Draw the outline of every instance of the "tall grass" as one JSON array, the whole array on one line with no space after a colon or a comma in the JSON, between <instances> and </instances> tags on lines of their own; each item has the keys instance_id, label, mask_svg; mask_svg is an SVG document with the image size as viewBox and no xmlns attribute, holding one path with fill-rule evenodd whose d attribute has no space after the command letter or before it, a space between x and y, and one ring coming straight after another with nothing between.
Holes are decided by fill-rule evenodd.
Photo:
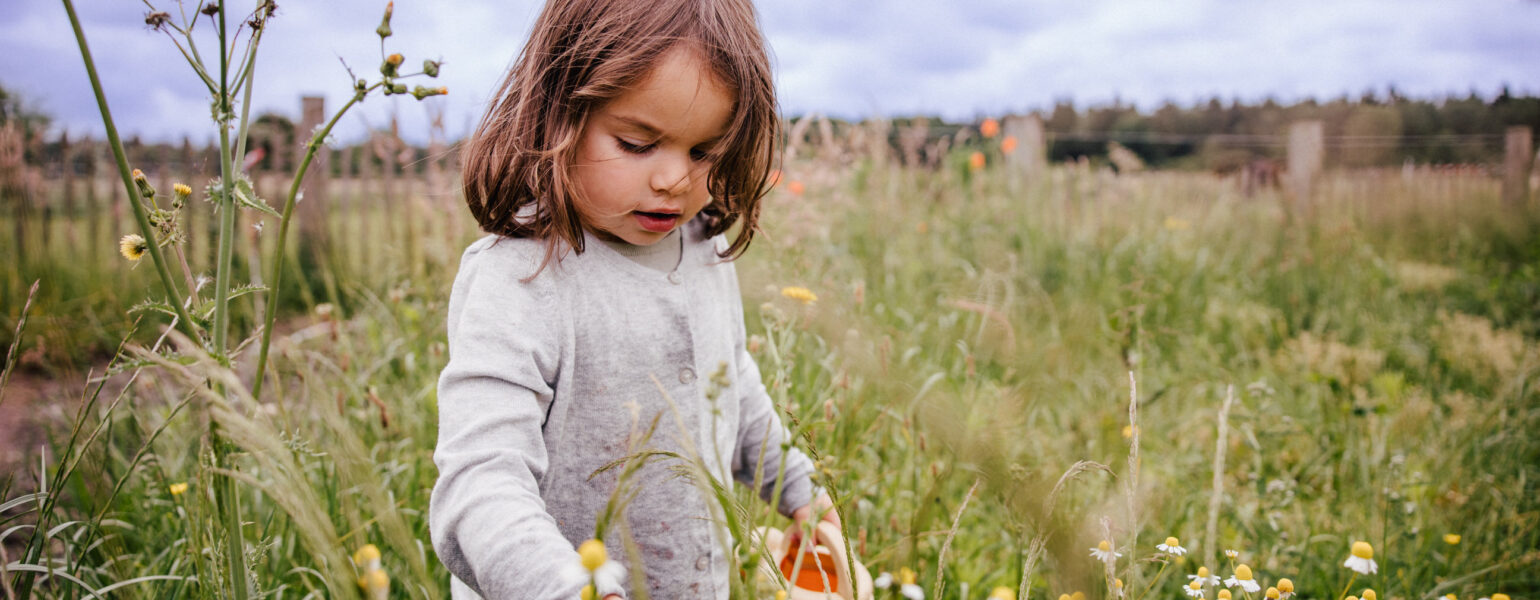
<instances>
[{"instance_id":1,"label":"tall grass","mask_svg":"<svg viewBox=\"0 0 1540 600\"><path fill-rule=\"evenodd\" d=\"M1272 192L1244 199L1232 183L1201 174L1156 172L1120 177L1094 169L1060 166L1035 179L953 160L939 171L902 169L858 158L791 161L782 179L802 183L800 195L783 185L766 201L763 235L739 265L756 358L783 419L818 459L819 481L835 491L852 549L873 572L912 569L923 588L950 598L1003 585L1037 597L1111 596L1108 566L1087 556L1105 538L1124 554L1110 568L1130 596L1174 598L1200 564L1225 577L1233 565L1219 552L1235 548L1265 586L1289 576L1304 598L1336 598L1350 578L1342 563L1355 539L1373 543L1380 572L1354 581L1391 598L1535 593L1540 521L1536 484L1540 461L1536 290L1540 283L1540 218L1501 209L1494 180L1340 173L1323 182L1315 216L1292 221ZM222 573L212 498L170 487L228 472L240 478L252 582L272 597L349 595L356 591L348 553L367 542L380 546L395 597L444 597L448 578L427 544L426 497L434 479L435 379L446 359L442 327L453 260L469 235L424 238L422 249L445 265L385 280L347 260L331 276L348 309L294 319L275 341L275 382L260 399L189 394L190 382L240 377L189 349L142 372L115 408L86 410L83 428L104 433L76 451L88 457L53 494L48 521L84 523L53 533L60 574L37 584L43 596L82 597L82 588L130 581L115 596L206 597ZM205 403L239 449L229 470L210 470L199 439L209 428L174 410L184 402ZM785 525L746 490L708 490L735 520L736 540L755 524ZM0 515L0 530L41 517L31 501ZM1176 535L1192 551L1182 560L1157 555L1154 542ZM807 305L779 293L791 284L813 289L819 300ZM742 594L768 597L778 583L744 581ZM69 544L76 531L91 531L90 549ZM753 567L755 551L740 547L733 559ZM1222 429L1219 412L1231 385L1235 392Z\"/></svg>"}]
</instances>

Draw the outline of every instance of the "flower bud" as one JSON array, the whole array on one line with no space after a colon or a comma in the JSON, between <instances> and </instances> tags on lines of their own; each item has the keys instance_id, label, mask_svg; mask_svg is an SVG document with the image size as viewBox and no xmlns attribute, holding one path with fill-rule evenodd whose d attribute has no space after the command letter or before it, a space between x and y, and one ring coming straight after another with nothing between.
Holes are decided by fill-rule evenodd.
<instances>
[{"instance_id":1,"label":"flower bud","mask_svg":"<svg viewBox=\"0 0 1540 600\"><path fill-rule=\"evenodd\" d=\"M389 86L389 93L398 94L405 94L409 93L407 86L404 84L398 83L394 83Z\"/></svg>"},{"instance_id":2,"label":"flower bud","mask_svg":"<svg viewBox=\"0 0 1540 600\"><path fill-rule=\"evenodd\" d=\"M396 77L398 74L398 68L402 63L404 59L400 53L395 53L386 57L380 66L380 70L383 75L387 77Z\"/></svg>"},{"instance_id":3,"label":"flower bud","mask_svg":"<svg viewBox=\"0 0 1540 600\"><path fill-rule=\"evenodd\" d=\"M393 13L393 1L387 3L382 21L376 31L382 40L391 36L392 32L390 25L390 21Z\"/></svg>"},{"instance_id":4,"label":"flower bud","mask_svg":"<svg viewBox=\"0 0 1540 600\"><path fill-rule=\"evenodd\" d=\"M413 96L418 100L433 96L447 94L447 88L443 87L432 88L428 88L421 86L416 86L412 93Z\"/></svg>"},{"instance_id":5,"label":"flower bud","mask_svg":"<svg viewBox=\"0 0 1540 600\"><path fill-rule=\"evenodd\" d=\"M140 169L135 169L132 174L133 180L142 197L146 200L152 199L155 195L155 190L149 183L144 173Z\"/></svg>"},{"instance_id":6,"label":"flower bud","mask_svg":"<svg viewBox=\"0 0 1540 600\"><path fill-rule=\"evenodd\" d=\"M440 61L428 60L424 60L422 72L430 77L436 78L439 73Z\"/></svg>"}]
</instances>

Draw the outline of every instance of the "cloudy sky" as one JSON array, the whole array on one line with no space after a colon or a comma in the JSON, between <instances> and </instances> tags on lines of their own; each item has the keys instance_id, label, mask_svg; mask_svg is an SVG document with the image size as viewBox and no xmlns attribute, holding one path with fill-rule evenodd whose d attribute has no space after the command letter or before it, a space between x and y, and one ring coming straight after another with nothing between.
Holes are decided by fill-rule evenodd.
<instances>
[{"instance_id":1,"label":"cloudy sky","mask_svg":"<svg viewBox=\"0 0 1540 600\"><path fill-rule=\"evenodd\" d=\"M1273 0L1059 1L1013 0L761 0L758 4L774 57L783 109L789 116L817 112L846 117L924 113L956 119L1045 108L1062 98L1082 106L1120 99L1149 109L1167 100L1188 105L1215 95L1246 100L1326 98L1394 87L1409 95L1428 97L1475 92L1491 97L1506 83L1515 93L1540 94L1540 0L1473 0L1466 2L1407 0L1310 2ZM440 81L451 95L419 103L412 99L373 97L346 117L337 136L349 141L398 117L405 137L425 140L428 110L441 110L451 139L470 130L521 45L542 3L535 0L398 0L387 52L403 52L410 67L429 57L445 61ZM120 131L150 139L211 138L207 93L166 36L144 27L142 0L77 0L77 4ZM380 50L375 33L384 0L279 0L280 11L263 40L253 109L298 116L300 95L322 93L333 110L351 95L343 63L376 76ZM0 84L56 118L56 129L100 135L99 115L63 5L50 0L6 0L0 15ZM158 8L176 13L174 0L151 0Z\"/></svg>"}]
</instances>

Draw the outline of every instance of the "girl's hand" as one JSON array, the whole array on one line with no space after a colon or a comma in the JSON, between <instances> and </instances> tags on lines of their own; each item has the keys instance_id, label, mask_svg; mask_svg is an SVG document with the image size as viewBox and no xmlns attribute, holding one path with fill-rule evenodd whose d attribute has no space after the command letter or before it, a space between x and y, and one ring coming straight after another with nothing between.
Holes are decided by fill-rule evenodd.
<instances>
[{"instance_id":1,"label":"girl's hand","mask_svg":"<svg viewBox=\"0 0 1540 600\"><path fill-rule=\"evenodd\" d=\"M837 527L842 528L842 524L830 498L827 494L822 492L808 504L795 510L792 515L794 526L791 530L789 544L792 548L800 547L804 534L804 528L816 527L816 520L809 524L810 520L819 519L830 522Z\"/></svg>"}]
</instances>

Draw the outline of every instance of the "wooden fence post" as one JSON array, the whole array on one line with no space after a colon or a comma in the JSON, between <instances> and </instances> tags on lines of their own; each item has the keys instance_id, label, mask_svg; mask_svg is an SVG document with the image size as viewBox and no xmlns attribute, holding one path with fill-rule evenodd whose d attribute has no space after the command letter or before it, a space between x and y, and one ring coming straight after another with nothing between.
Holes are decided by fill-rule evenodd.
<instances>
[{"instance_id":1,"label":"wooden fence post","mask_svg":"<svg viewBox=\"0 0 1540 600\"><path fill-rule=\"evenodd\" d=\"M1529 198L1530 175L1534 160L1533 132L1529 126L1514 126L1507 129L1502 194L1505 205L1511 208L1519 209L1527 206Z\"/></svg>"},{"instance_id":2,"label":"wooden fence post","mask_svg":"<svg viewBox=\"0 0 1540 600\"><path fill-rule=\"evenodd\" d=\"M1042 120L1038 114L1024 116L1012 116L1005 118L1003 125L1002 152L1006 153L1008 163L1024 174L1030 176L1040 173L1047 168L1046 137Z\"/></svg>"},{"instance_id":3,"label":"wooden fence post","mask_svg":"<svg viewBox=\"0 0 1540 600\"><path fill-rule=\"evenodd\" d=\"M328 209L326 199L330 178L329 151L322 146L315 154L302 182L302 200L295 208L299 219L301 245L305 252L316 254L315 259L318 263L328 247L327 215ZM325 121L325 98L321 96L303 96L302 100L302 118L296 136L301 144L307 144L313 134ZM298 168L297 161L293 167Z\"/></svg>"},{"instance_id":4,"label":"wooden fence post","mask_svg":"<svg viewBox=\"0 0 1540 600\"><path fill-rule=\"evenodd\" d=\"M1289 190L1294 200L1295 210L1301 214L1308 214L1312 206L1311 196L1316 178L1323 165L1324 151L1324 129L1323 122L1319 120L1291 123L1288 138L1288 172L1287 179Z\"/></svg>"}]
</instances>

